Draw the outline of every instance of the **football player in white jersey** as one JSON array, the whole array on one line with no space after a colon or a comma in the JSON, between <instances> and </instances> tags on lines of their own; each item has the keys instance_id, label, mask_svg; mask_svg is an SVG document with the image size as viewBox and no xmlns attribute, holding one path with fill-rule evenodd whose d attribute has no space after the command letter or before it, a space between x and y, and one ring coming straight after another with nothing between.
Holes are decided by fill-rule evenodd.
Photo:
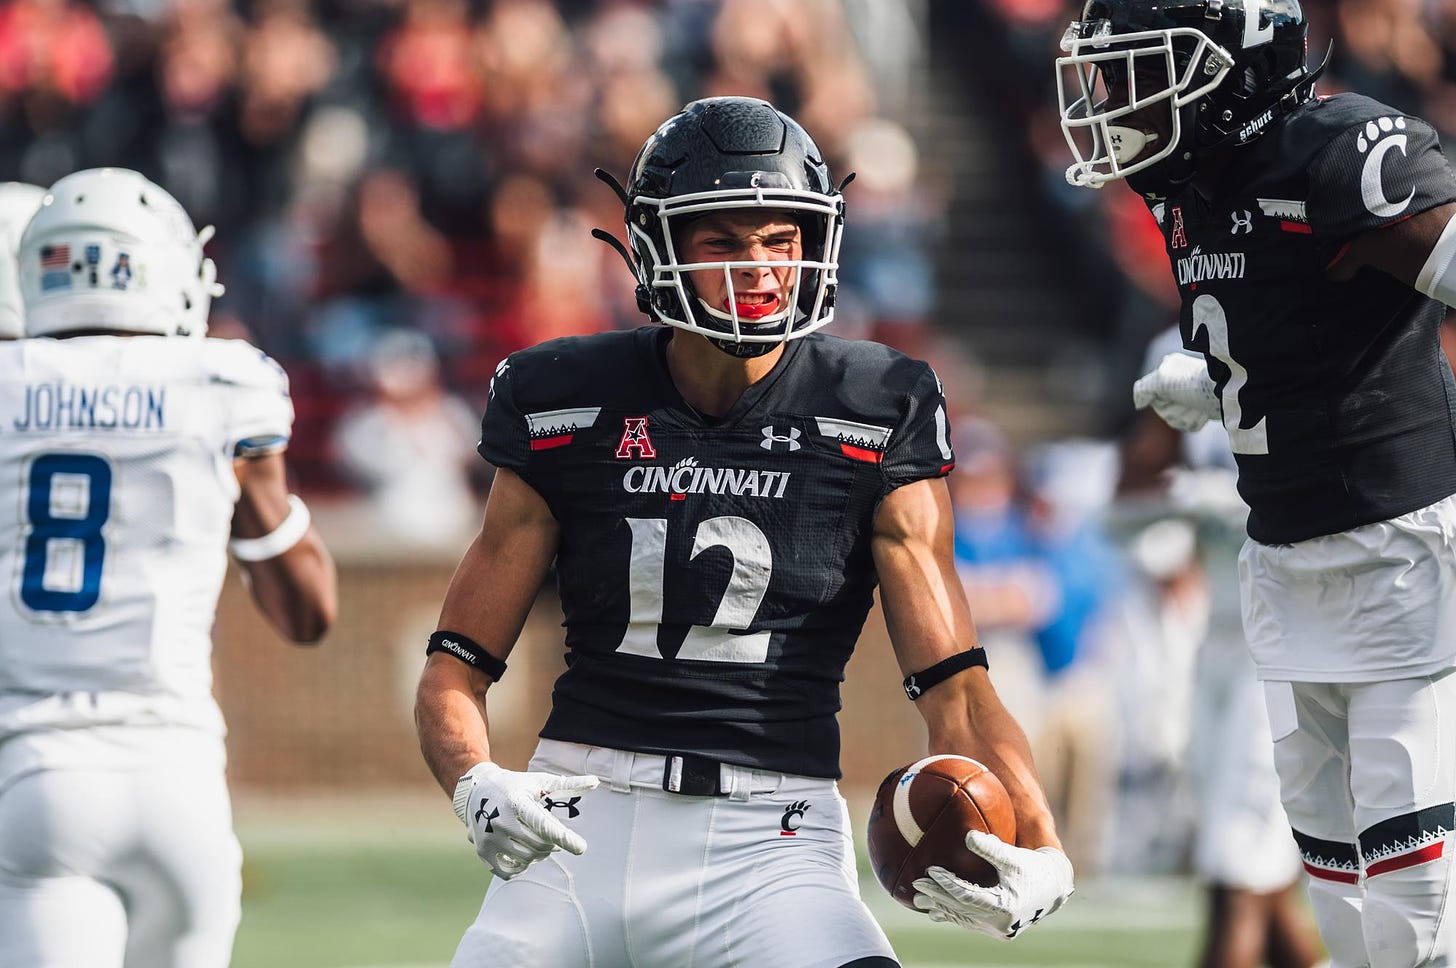
<instances>
[{"instance_id":1,"label":"football player in white jersey","mask_svg":"<svg viewBox=\"0 0 1456 968\"><path fill-rule=\"evenodd\" d=\"M28 338L0 345L0 737L0 965L33 968L220 968L228 964L240 909L240 849L233 834L224 770L223 722L211 693L211 628L230 549L261 610L282 634L304 644L325 634L337 610L335 569L301 501L286 490L283 455L293 420L285 374L269 357L241 341L205 339L209 302L219 289L190 218L169 194L134 171L101 168L72 174L53 185L22 238L18 256Z\"/></svg>"},{"instance_id":2,"label":"football player in white jersey","mask_svg":"<svg viewBox=\"0 0 1456 968\"><path fill-rule=\"evenodd\" d=\"M18 339L24 335L23 320L23 306L19 290L16 256L22 234L30 219L39 207L46 192L44 188L20 182L0 182L0 340Z\"/></svg>"}]
</instances>

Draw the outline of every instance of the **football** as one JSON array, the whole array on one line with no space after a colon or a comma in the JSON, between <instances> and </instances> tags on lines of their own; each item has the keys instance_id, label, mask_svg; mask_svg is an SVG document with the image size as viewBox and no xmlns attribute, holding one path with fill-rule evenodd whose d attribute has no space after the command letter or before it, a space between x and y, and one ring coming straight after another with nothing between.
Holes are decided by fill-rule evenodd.
<instances>
[{"instance_id":1,"label":"football","mask_svg":"<svg viewBox=\"0 0 1456 968\"><path fill-rule=\"evenodd\" d=\"M892 771L879 786L867 826L868 855L877 880L898 902L913 909L913 881L925 876L927 867L940 866L967 880L987 887L997 882L996 869L965 847L965 834L972 829L987 831L1010 843L1015 843L1016 823L1010 797L1000 780L979 761L959 755L936 755Z\"/></svg>"}]
</instances>

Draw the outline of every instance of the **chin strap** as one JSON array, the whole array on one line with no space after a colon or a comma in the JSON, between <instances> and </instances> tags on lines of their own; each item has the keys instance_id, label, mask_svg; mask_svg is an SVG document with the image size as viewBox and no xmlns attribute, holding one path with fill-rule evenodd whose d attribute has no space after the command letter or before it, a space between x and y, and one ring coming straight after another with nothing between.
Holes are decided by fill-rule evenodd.
<instances>
[{"instance_id":1,"label":"chin strap","mask_svg":"<svg viewBox=\"0 0 1456 968\"><path fill-rule=\"evenodd\" d=\"M711 337L707 337L710 343L723 352L733 357L741 359L754 358L764 355L776 347L783 345L783 341L773 342L741 342Z\"/></svg>"},{"instance_id":2,"label":"chin strap","mask_svg":"<svg viewBox=\"0 0 1456 968\"><path fill-rule=\"evenodd\" d=\"M1287 113L1312 98L1317 80L1322 75L1329 63L1333 48L1333 42L1331 42L1324 58L1319 66L1305 75L1290 91L1279 100L1278 105L1282 113Z\"/></svg>"}]
</instances>

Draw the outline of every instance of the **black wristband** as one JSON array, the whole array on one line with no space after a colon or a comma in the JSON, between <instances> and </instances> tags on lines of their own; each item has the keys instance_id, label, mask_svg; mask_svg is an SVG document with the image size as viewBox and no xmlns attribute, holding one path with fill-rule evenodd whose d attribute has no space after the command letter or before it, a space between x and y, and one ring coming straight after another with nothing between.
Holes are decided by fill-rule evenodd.
<instances>
[{"instance_id":1,"label":"black wristband","mask_svg":"<svg viewBox=\"0 0 1456 968\"><path fill-rule=\"evenodd\" d=\"M964 669L975 667L989 668L988 659L984 648L977 647L946 658L926 669L907 677L902 684L908 698L912 701L916 700L931 688Z\"/></svg>"},{"instance_id":2,"label":"black wristband","mask_svg":"<svg viewBox=\"0 0 1456 968\"><path fill-rule=\"evenodd\" d=\"M464 635L452 631L440 630L431 634L428 640L427 655L437 652L445 652L474 668L485 673L498 682L503 676L507 667L506 662L488 652L480 645Z\"/></svg>"}]
</instances>

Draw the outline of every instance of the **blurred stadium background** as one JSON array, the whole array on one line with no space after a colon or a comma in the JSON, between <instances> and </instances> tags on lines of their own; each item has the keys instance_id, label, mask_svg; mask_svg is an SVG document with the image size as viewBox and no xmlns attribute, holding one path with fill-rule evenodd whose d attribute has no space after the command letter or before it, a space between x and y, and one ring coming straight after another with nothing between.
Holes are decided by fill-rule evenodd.
<instances>
[{"instance_id":1,"label":"blurred stadium background","mask_svg":"<svg viewBox=\"0 0 1456 968\"><path fill-rule=\"evenodd\" d=\"M1055 519L1098 527L1130 409L1129 388L1150 338L1173 320L1176 302L1157 235L1129 191L1073 192L1061 177L1068 157L1057 127L1052 59L1075 6L1060 0L11 0L0 7L0 177L46 185L72 170L105 164L136 168L163 185L218 235L209 247L229 292L215 303L213 334L253 340L289 369L298 413L290 464L342 566L340 625L318 651L289 651L255 617L234 575L218 612L218 692L230 724L231 775L247 857L246 911L235 963L243 968L443 965L478 903L485 878L417 755L411 722L412 688L451 568L473 532L489 478L472 450L489 376L505 353L549 337L639 324L619 257L587 235L593 225L620 232L621 210L592 168L623 173L651 128L692 97L723 93L764 95L798 117L816 137L839 177L853 169L837 334L877 338L934 362L957 413L963 469L1005 457L1015 499L1041 501ZM1112 793L1081 860L1085 874L1071 907L1014 947L985 944L898 911L871 882L865 886L910 965L1177 965L1192 958L1201 910L1185 871L1192 822L1182 757L1189 648L1146 602L1149 577L1116 531L1105 532L1116 566L1092 602L1099 616L1054 660L1025 635L1005 635L996 676L1030 730L1053 719L1051 703L1110 707L1105 756L1091 760ZM1456 0L1305 0L1314 62L1334 43L1322 91L1352 88L1431 120L1448 138L1456 134ZM902 696L882 627L872 624L849 670L843 718L846 787L861 825L876 781L922 748L918 717ZM491 706L494 741L507 765L524 765L561 655L554 596L547 590ZM1095 669L1080 692L1056 685L1081 668Z\"/></svg>"}]
</instances>

